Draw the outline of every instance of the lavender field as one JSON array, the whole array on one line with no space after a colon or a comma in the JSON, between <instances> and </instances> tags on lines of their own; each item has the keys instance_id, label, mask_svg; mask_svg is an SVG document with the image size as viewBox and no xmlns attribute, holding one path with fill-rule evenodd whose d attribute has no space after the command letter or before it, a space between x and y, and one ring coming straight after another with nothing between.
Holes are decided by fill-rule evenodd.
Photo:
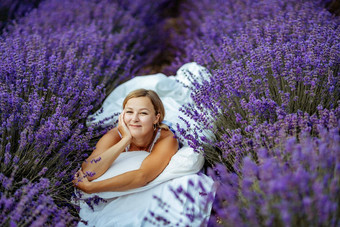
<instances>
[{"instance_id":1,"label":"lavender field","mask_svg":"<svg viewBox=\"0 0 340 227\"><path fill-rule=\"evenodd\" d=\"M206 160L204 171L217 182L218 186L208 226L340 226L340 15L337 1L327 0L160 0L156 1L136 0L47 0L22 1L4 1L0 6L1 17L0 50L0 226L76 226L79 219L77 206L70 201L73 195L72 177L92 150L99 137L108 129L86 125L86 118L99 109L103 100L117 85L135 76L157 71L172 75L184 64L195 61L207 69L212 77L195 80L196 76L186 73L191 82L193 105L184 105L180 110L196 122L189 131L178 127L177 131L196 151L204 153Z\"/></svg>"}]
</instances>

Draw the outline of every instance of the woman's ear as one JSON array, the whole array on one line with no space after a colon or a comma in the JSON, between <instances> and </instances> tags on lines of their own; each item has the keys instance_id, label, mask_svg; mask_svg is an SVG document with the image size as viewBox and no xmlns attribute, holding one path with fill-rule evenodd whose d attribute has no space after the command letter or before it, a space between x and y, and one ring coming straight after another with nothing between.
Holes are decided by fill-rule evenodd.
<instances>
[{"instance_id":1,"label":"woman's ear","mask_svg":"<svg viewBox=\"0 0 340 227\"><path fill-rule=\"evenodd\" d=\"M156 116L156 118L154 122L154 124L155 124L159 123L160 115L160 114L159 112Z\"/></svg>"}]
</instances>

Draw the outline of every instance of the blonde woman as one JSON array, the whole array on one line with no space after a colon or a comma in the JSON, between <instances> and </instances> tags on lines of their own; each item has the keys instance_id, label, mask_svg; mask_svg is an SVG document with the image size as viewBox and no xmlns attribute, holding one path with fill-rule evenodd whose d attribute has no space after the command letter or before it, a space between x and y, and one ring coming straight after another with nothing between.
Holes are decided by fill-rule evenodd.
<instances>
[{"instance_id":1,"label":"blonde woman","mask_svg":"<svg viewBox=\"0 0 340 227\"><path fill-rule=\"evenodd\" d=\"M82 170L78 172L78 176L84 179L75 185L83 191L87 193L94 193L108 191L123 191L144 186L148 183L153 180L165 169L171 158L178 151L178 142L170 129L165 125L161 123L165 117L164 108L162 102L156 93L151 90L139 89L130 93L125 99L123 103L123 111L119 117L118 126L107 133L97 143L96 148L93 152L82 165ZM141 164L140 168L100 182L90 182L102 176L122 152L128 152L130 151L145 151L150 153ZM95 174L84 178L84 172L91 172ZM97 162L92 161L101 159Z\"/></svg>"},{"instance_id":2,"label":"blonde woman","mask_svg":"<svg viewBox=\"0 0 340 227\"><path fill-rule=\"evenodd\" d=\"M73 182L85 199L97 196L104 199L102 203L89 205L84 201L80 202L80 210L79 215L83 221L79 222L78 226L85 226L85 222L89 226L161 226L165 225L170 226L205 226L209 217L212 203L209 193L213 192L212 185L212 180L203 174L196 174L203 167L204 158L187 146L179 148L179 144L172 130L162 122L165 116L165 112L163 104L157 93L152 90L138 89L129 93L123 101L123 110L119 117L118 126L106 133L98 142L94 151L82 164L82 168L76 174Z\"/></svg>"}]
</instances>

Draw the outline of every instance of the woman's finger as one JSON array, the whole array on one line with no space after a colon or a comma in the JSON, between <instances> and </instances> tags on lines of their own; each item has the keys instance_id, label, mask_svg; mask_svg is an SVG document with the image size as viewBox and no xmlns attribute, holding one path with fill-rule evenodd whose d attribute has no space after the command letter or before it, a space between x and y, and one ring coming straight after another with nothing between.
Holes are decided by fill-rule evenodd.
<instances>
[{"instance_id":1,"label":"woman's finger","mask_svg":"<svg viewBox=\"0 0 340 227\"><path fill-rule=\"evenodd\" d=\"M79 170L78 173L79 177L77 177L81 179L85 177L84 176L85 174L81 171L83 170Z\"/></svg>"},{"instance_id":2,"label":"woman's finger","mask_svg":"<svg viewBox=\"0 0 340 227\"><path fill-rule=\"evenodd\" d=\"M120 114L119 119L118 126L118 130L122 137L127 137L132 138L131 133L128 127L125 123L124 121L124 117L125 111L124 111Z\"/></svg>"},{"instance_id":3,"label":"woman's finger","mask_svg":"<svg viewBox=\"0 0 340 227\"><path fill-rule=\"evenodd\" d=\"M81 170L80 168L75 174L73 179L73 183L76 184L81 181L84 177L84 174Z\"/></svg>"},{"instance_id":4,"label":"woman's finger","mask_svg":"<svg viewBox=\"0 0 340 227\"><path fill-rule=\"evenodd\" d=\"M76 186L79 178L78 170L74 175L73 180L72 181L75 186Z\"/></svg>"},{"instance_id":5,"label":"woman's finger","mask_svg":"<svg viewBox=\"0 0 340 227\"><path fill-rule=\"evenodd\" d=\"M128 131L128 129L124 121L124 111L123 111L120 116L120 124L126 132L127 129Z\"/></svg>"},{"instance_id":6,"label":"woman's finger","mask_svg":"<svg viewBox=\"0 0 340 227\"><path fill-rule=\"evenodd\" d=\"M117 122L121 125L125 124L124 123L123 119L124 111L119 115L119 122Z\"/></svg>"}]
</instances>

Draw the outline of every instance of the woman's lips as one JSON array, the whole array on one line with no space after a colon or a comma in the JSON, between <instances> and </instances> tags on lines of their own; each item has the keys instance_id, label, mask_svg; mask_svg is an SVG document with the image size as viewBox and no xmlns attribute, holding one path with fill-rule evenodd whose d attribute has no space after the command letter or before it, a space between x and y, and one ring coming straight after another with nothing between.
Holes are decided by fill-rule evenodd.
<instances>
[{"instance_id":1,"label":"woman's lips","mask_svg":"<svg viewBox=\"0 0 340 227\"><path fill-rule=\"evenodd\" d=\"M132 127L137 128L142 126L140 125L130 125L130 127Z\"/></svg>"}]
</instances>

